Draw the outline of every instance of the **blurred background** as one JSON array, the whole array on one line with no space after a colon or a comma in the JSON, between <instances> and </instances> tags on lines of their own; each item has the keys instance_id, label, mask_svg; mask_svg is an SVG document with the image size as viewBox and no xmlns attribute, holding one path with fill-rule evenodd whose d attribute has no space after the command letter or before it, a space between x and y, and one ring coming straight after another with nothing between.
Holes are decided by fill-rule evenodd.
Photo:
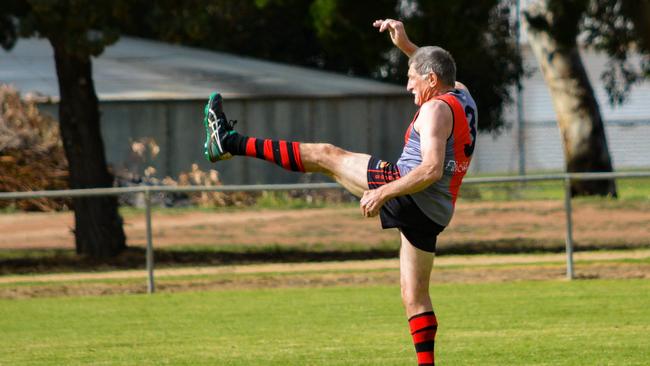
<instances>
[{"instance_id":1,"label":"blurred background","mask_svg":"<svg viewBox=\"0 0 650 366\"><path fill-rule=\"evenodd\" d=\"M404 133L417 108L406 88L407 59L371 23L380 18L400 19L414 44L443 46L456 58L459 80L467 85L478 106L479 134L472 162L460 193L452 223L439 235L430 291L441 324L436 357L441 365L650 365L650 352L650 0L153 0L0 0L0 365L161 365L404 365L416 361L400 301L399 238L398 230L380 230L380 221L360 216L358 200L340 188L315 189L322 176L288 172L261 160L240 157L210 165L203 157L205 103L213 90L223 94L226 114L242 133L265 138L325 142L394 162L402 150ZM307 183L310 188L254 191L246 191L252 184ZM71 197L67 189L122 192L116 195ZM564 173L617 173L588 181L565 177ZM163 295L133 296L157 291Z\"/></svg>"},{"instance_id":2,"label":"blurred background","mask_svg":"<svg viewBox=\"0 0 650 366\"><path fill-rule=\"evenodd\" d=\"M402 149L402 135L416 109L405 87L408 59L392 46L388 36L370 26L375 19L393 18L402 20L412 41L419 45L441 45L454 55L458 68L458 80L467 84L479 107L479 137L469 176L646 170L650 167L650 82L650 6L648 1L599 0L563 1L431 1L411 0L371 1L303 0L119 1L3 1L0 7L0 72L2 111L0 118L0 191L152 185L203 185L316 182L325 178L288 172L259 160L238 158L214 165L203 160L203 105L212 90L223 94L228 118L238 120L237 130L245 134L297 141L323 141L395 162ZM111 258L125 250L127 241L142 246L142 234L125 233L119 207L143 207L143 195L126 195L118 197L0 200L5 211L74 211L74 221L55 246L47 235L31 244L32 248L74 246L76 253L95 258ZM267 206L354 205L354 198L336 189L332 192L160 194L153 198L160 207L253 207L263 201ZM554 183L466 186L460 194L463 202L517 200L552 200L562 197L562 188ZM576 197L601 197L634 200L634 206L650 198L645 180L572 181L571 193ZM550 244L507 227L505 237L492 238L487 247L498 247L501 242L529 243L521 246L563 246L561 231ZM642 239L648 229L642 225L637 237L600 240L598 234L582 241L586 247L601 241L617 246L650 244ZM454 243L467 248L477 241L469 229L468 236ZM21 248L21 234L2 243L6 248ZM377 245L392 240L382 236Z\"/></svg>"}]
</instances>

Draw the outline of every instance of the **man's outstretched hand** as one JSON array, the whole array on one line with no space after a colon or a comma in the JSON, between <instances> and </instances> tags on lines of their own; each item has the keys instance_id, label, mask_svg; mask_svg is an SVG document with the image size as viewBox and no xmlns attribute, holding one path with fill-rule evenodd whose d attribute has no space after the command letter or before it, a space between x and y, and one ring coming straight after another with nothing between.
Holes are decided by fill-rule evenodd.
<instances>
[{"instance_id":1,"label":"man's outstretched hand","mask_svg":"<svg viewBox=\"0 0 650 366\"><path fill-rule=\"evenodd\" d=\"M381 19L373 22L373 26L379 29L380 33L388 30L392 41L395 46L396 46L409 57L416 51L418 47L410 41L407 35L402 22L392 19Z\"/></svg>"}]
</instances>

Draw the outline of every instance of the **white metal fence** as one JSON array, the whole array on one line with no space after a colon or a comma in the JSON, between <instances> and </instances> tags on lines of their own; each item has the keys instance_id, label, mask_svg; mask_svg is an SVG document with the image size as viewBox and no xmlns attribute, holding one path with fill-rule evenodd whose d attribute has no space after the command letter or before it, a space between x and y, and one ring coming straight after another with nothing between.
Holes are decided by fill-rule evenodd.
<instances>
[{"instance_id":1,"label":"white metal fence","mask_svg":"<svg viewBox=\"0 0 650 366\"><path fill-rule=\"evenodd\" d=\"M18 199L104 196L143 193L145 197L146 239L147 243L146 248L147 292L152 294L155 290L153 240L151 218L151 193L172 192L192 193L201 192L245 192L262 191L313 190L343 188L338 183L310 183L307 184L238 185L220 186L145 186L79 189L43 191L9 192L0 192L0 199L9 200ZM568 279L574 279L573 252L573 235L572 212L570 189L571 180L592 180L630 178L645 178L650 177L650 172L587 173L569 173L538 175L510 176L475 178L464 178L463 185L497 183L534 182L547 181L564 181L564 206L566 217L565 247L566 255L566 275Z\"/></svg>"}]
</instances>

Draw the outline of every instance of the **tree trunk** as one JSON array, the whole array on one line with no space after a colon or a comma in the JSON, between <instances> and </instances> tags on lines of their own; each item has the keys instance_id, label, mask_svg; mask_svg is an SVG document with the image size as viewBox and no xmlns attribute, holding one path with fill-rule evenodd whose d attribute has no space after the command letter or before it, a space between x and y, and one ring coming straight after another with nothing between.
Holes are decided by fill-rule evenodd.
<instances>
[{"instance_id":1,"label":"tree trunk","mask_svg":"<svg viewBox=\"0 0 650 366\"><path fill-rule=\"evenodd\" d=\"M545 81L549 88L562 138L567 172L612 172L612 166L599 107L579 53L575 37L565 37L561 40L557 39L553 28L558 21L550 10L543 6L543 1L529 8L523 18L527 25L529 42L539 64ZM582 181L574 181L571 184L572 195L604 195L617 197L615 180ZM544 26L539 26L540 19Z\"/></svg>"},{"instance_id":2,"label":"tree trunk","mask_svg":"<svg viewBox=\"0 0 650 366\"><path fill-rule=\"evenodd\" d=\"M67 49L64 41L51 41L53 47L60 94L59 111L60 130L69 167L70 187L75 189L97 187L112 187L112 178L107 168L100 128L98 100L94 89L90 56L76 54ZM117 255L126 248L122 219L117 210L118 205L116 196L105 196L101 197L73 198L73 206L75 214L75 236L77 253L95 258L107 258Z\"/></svg>"}]
</instances>

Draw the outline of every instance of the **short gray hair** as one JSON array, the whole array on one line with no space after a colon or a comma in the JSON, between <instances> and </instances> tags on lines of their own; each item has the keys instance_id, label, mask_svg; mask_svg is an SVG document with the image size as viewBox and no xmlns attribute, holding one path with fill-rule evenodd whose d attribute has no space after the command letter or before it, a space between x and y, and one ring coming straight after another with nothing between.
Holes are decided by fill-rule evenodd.
<instances>
[{"instance_id":1,"label":"short gray hair","mask_svg":"<svg viewBox=\"0 0 650 366\"><path fill-rule=\"evenodd\" d=\"M409 59L409 66L413 66L416 72L421 75L426 75L431 72L435 73L445 85L454 86L456 79L456 67L455 62L451 54L443 48L435 46L427 46L418 48L414 54Z\"/></svg>"}]
</instances>

